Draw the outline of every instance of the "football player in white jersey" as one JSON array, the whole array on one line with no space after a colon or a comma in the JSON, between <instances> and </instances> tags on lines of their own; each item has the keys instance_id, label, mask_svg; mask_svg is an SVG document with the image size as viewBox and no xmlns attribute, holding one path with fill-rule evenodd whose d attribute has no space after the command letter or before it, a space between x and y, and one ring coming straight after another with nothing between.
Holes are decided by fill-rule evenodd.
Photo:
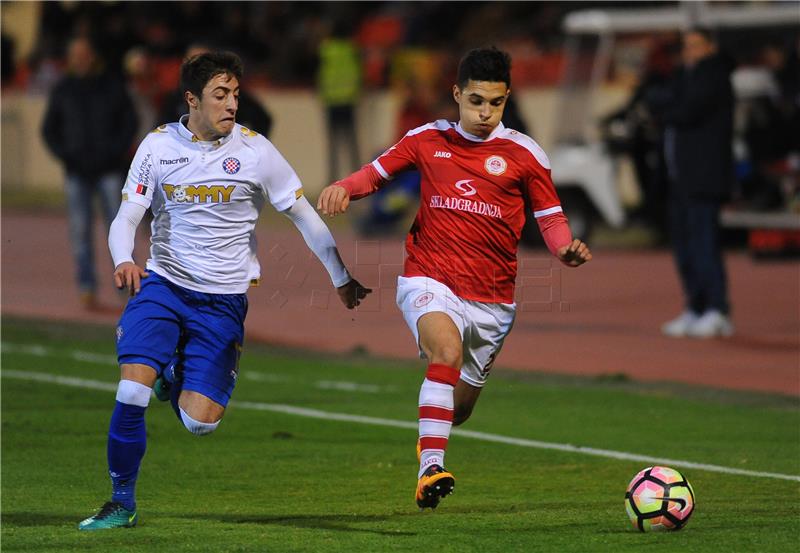
<instances>
[{"instance_id":1,"label":"football player in white jersey","mask_svg":"<svg viewBox=\"0 0 800 553\"><path fill-rule=\"evenodd\" d=\"M181 83L190 112L178 122L160 126L143 140L130 168L119 213L110 228L109 245L115 266L115 286L129 289L131 296L117 328L117 350L121 374L108 436L108 462L113 494L96 514L79 523L78 529L89 530L134 526L138 519L135 500L135 483L146 446L145 414L154 386L159 399L170 400L182 424L196 436L213 433L222 418L236 381L247 307L246 289L260 278L254 229L260 211L267 200L295 224L309 246L326 268L343 304L352 309L370 292L350 276L341 259L331 233L304 196L300 179L268 139L235 123L242 66L240 58L229 52L213 52L189 58L181 67ZM148 207L153 213L150 258L143 269L132 259L135 231Z\"/></svg>"}]
</instances>

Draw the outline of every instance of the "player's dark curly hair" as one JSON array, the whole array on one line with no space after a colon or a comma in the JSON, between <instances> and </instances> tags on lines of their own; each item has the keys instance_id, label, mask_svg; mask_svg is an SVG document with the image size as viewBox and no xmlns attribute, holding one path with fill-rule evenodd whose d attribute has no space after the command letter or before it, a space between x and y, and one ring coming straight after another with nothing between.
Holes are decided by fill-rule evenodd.
<instances>
[{"instance_id":1,"label":"player's dark curly hair","mask_svg":"<svg viewBox=\"0 0 800 553\"><path fill-rule=\"evenodd\" d=\"M180 71L180 84L182 92L189 91L198 97L202 97L202 92L209 80L220 74L226 74L241 80L243 73L243 65L239 56L234 53L226 51L218 51L196 55L184 61Z\"/></svg>"},{"instance_id":2,"label":"player's dark curly hair","mask_svg":"<svg viewBox=\"0 0 800 553\"><path fill-rule=\"evenodd\" d=\"M505 82L509 89L511 85L511 57L507 52L500 50L494 46L472 49L466 53L459 63L457 78L457 84L460 89L464 89L469 80L495 82Z\"/></svg>"}]
</instances>

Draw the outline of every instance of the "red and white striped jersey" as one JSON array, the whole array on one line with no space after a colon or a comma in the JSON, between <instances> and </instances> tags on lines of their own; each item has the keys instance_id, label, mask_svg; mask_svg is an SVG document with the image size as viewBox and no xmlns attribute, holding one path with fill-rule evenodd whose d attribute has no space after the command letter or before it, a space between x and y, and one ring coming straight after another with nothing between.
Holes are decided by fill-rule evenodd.
<instances>
[{"instance_id":1,"label":"red and white striped jersey","mask_svg":"<svg viewBox=\"0 0 800 553\"><path fill-rule=\"evenodd\" d=\"M403 276L427 276L445 284L459 297L470 300L495 303L512 303L517 266L517 248L525 218L526 206L538 218L562 212L551 178L549 160L541 147L528 136L500 125L485 140L467 133L458 124L440 120L411 130L396 144L372 162L372 167L385 179L415 166L421 173L421 195L419 211L406 240L407 257Z\"/></svg>"}]
</instances>

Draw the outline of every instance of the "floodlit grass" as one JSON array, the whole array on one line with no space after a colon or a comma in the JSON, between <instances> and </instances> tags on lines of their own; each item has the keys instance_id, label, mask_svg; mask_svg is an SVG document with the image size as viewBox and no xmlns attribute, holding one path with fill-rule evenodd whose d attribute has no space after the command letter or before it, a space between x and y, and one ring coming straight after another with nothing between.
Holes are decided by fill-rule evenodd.
<instances>
[{"instance_id":1,"label":"floodlit grass","mask_svg":"<svg viewBox=\"0 0 800 553\"><path fill-rule=\"evenodd\" d=\"M624 488L643 463L492 443L455 435L446 458L457 479L456 492L434 512L418 512L413 500L416 473L415 430L332 421L247 409L236 401L277 404L414 422L421 365L354 357L330 357L248 346L233 403L216 434L198 439L182 429L168 405L152 400L148 413L148 447L138 485L139 527L90 534L76 531L76 524L110 496L105 460L106 434L114 392L23 380L10 371L40 372L115 384L119 374L113 362L113 329L3 319L2 368L2 551L202 551L349 552L418 551L457 552L560 551L790 551L800 544L800 483L683 468L697 495L697 510L684 531L667 534L641 534L630 529L623 505ZM752 470L800 475L800 409L795 398L720 392L682 386L638 385L497 371L465 429L552 442L567 443Z\"/></svg>"}]
</instances>

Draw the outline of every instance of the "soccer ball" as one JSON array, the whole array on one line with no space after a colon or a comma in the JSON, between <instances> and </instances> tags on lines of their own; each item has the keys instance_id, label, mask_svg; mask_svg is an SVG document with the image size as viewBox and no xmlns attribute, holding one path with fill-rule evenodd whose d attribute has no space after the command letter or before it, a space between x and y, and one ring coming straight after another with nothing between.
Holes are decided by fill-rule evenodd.
<instances>
[{"instance_id":1,"label":"soccer ball","mask_svg":"<svg viewBox=\"0 0 800 553\"><path fill-rule=\"evenodd\" d=\"M694 509L695 498L693 490L687 479L679 472L671 468L657 466L644 469L633 478L628 486L625 496L625 507L633 526L643 532L648 531L679 530L687 523Z\"/></svg>"}]
</instances>

